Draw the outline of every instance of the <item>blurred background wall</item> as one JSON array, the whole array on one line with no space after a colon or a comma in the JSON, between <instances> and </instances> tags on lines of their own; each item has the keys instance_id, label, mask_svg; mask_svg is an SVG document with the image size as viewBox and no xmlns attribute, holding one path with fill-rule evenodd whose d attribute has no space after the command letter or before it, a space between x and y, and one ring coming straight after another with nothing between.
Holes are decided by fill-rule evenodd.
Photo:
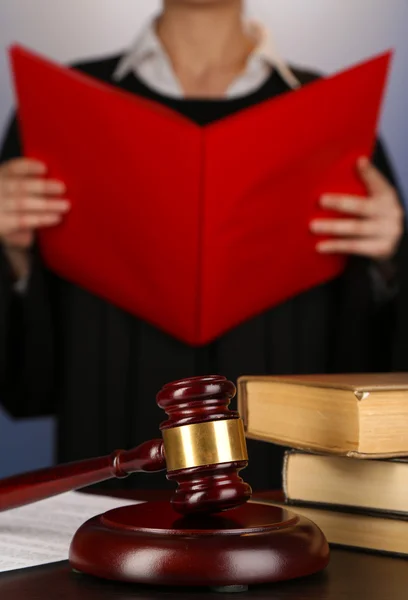
<instances>
[{"instance_id":1,"label":"blurred background wall","mask_svg":"<svg viewBox=\"0 0 408 600\"><path fill-rule=\"evenodd\" d=\"M396 54L381 125L381 133L387 145L406 197L408 197L408 129L407 123L408 89L406 78L408 71L408 37L405 32L408 21L408 0L247 0L247 10L250 15L262 20L272 32L279 51L288 61L327 73L331 73L390 48L395 48ZM8 45L18 42L58 60L65 62L117 52L131 44L140 29L148 18L158 10L160 2L152 0L19 0L0 0L0 136L3 131L13 103L13 99L6 52ZM54 421L50 419L16 423L0 410L0 477L30 469L47 466L53 462Z\"/></svg>"}]
</instances>

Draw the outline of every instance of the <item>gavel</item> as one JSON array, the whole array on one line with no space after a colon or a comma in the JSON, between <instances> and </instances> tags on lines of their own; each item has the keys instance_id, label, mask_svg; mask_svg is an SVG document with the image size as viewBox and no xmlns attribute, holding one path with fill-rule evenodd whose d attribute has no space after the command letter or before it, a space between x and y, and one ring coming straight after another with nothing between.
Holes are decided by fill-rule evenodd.
<instances>
[{"instance_id":1,"label":"gavel","mask_svg":"<svg viewBox=\"0 0 408 600\"><path fill-rule=\"evenodd\" d=\"M0 510L4 511L70 491L80 489L113 478L124 478L133 473L167 471L167 479L179 484L171 499L171 505L176 512L182 515L201 513L216 513L237 507L247 502L252 496L251 487L243 481L238 473L248 465L248 458L243 424L238 412L229 409L229 405L236 392L235 385L222 376L204 376L175 381L164 386L156 396L157 404L167 413L168 419L159 426L163 438L148 441L131 450L118 450L108 456L70 463L8 478L0 482Z\"/></svg>"},{"instance_id":2,"label":"gavel","mask_svg":"<svg viewBox=\"0 0 408 600\"><path fill-rule=\"evenodd\" d=\"M222 376L207 376L180 380L164 386L156 397L158 405L167 413L168 419L159 426L163 438L149 441L130 451L116 451L110 456L76 462L0 481L0 510L6 510L115 477L120 478L139 472L167 471L166 476L177 485L170 502L149 502L120 507L95 516L83 523L73 536L68 553L69 563L76 576L89 575L107 580L158 586L208 586L214 591L245 591L251 585L287 580L316 573L327 566L329 559L329 548L323 533L314 523L293 513L285 507L262 505L250 500L252 491L238 473L249 464L243 424L238 413L229 409L229 405L236 392L235 385Z\"/></svg>"}]
</instances>

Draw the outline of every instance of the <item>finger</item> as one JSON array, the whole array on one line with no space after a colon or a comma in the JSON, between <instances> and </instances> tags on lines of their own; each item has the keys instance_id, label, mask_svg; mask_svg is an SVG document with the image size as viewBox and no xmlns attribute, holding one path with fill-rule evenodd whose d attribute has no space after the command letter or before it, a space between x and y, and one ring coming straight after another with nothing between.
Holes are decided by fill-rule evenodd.
<instances>
[{"instance_id":1,"label":"finger","mask_svg":"<svg viewBox=\"0 0 408 600\"><path fill-rule=\"evenodd\" d=\"M392 246L388 239L379 239L375 238L361 239L349 239L345 239L333 240L329 240L321 242L317 245L318 252L324 254L349 254L365 256L373 258L382 258L386 257L392 253Z\"/></svg>"},{"instance_id":2,"label":"finger","mask_svg":"<svg viewBox=\"0 0 408 600\"><path fill-rule=\"evenodd\" d=\"M373 196L385 193L392 187L388 180L386 178L366 157L361 157L357 163L357 168L361 178L365 185L369 194Z\"/></svg>"},{"instance_id":3,"label":"finger","mask_svg":"<svg viewBox=\"0 0 408 600\"><path fill-rule=\"evenodd\" d=\"M2 221L2 235L9 235L16 232L26 230L31 230L46 226L58 224L61 220L61 215L53 213L39 214L13 213L9 215L6 215Z\"/></svg>"},{"instance_id":4,"label":"finger","mask_svg":"<svg viewBox=\"0 0 408 600\"><path fill-rule=\"evenodd\" d=\"M349 195L342 195L328 194L321 197L320 203L324 209L325 208L335 210L342 213L351 214L358 216L366 217L375 216L379 209L378 204L375 200Z\"/></svg>"},{"instance_id":5,"label":"finger","mask_svg":"<svg viewBox=\"0 0 408 600\"><path fill-rule=\"evenodd\" d=\"M31 195L35 194L44 196L49 195L60 195L67 191L64 183L58 180L48 179L26 179L14 177L12 178L6 178L3 180L1 188L4 195L14 196L19 195Z\"/></svg>"},{"instance_id":6,"label":"finger","mask_svg":"<svg viewBox=\"0 0 408 600\"><path fill-rule=\"evenodd\" d=\"M17 158L9 161L3 164L0 168L1 174L13 176L19 176L38 175L45 174L47 170L46 165L40 161L32 159L26 158Z\"/></svg>"},{"instance_id":7,"label":"finger","mask_svg":"<svg viewBox=\"0 0 408 600\"><path fill-rule=\"evenodd\" d=\"M328 234L346 236L355 236L357 237L381 235L382 231L382 223L379 221L371 219L333 219L331 220L316 220L311 223L310 226L311 231L317 234Z\"/></svg>"},{"instance_id":8,"label":"finger","mask_svg":"<svg viewBox=\"0 0 408 600\"><path fill-rule=\"evenodd\" d=\"M1 208L5 213L18 212L37 212L54 213L52 212L65 213L70 209L70 203L66 200L54 200L32 197L27 196L27 197L8 198L8 200L2 204Z\"/></svg>"}]
</instances>

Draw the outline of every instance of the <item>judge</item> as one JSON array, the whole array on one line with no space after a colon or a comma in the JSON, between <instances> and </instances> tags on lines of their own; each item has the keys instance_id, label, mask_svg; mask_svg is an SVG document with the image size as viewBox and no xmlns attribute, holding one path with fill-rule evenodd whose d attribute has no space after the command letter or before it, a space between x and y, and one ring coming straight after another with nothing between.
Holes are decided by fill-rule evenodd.
<instances>
[{"instance_id":1,"label":"judge","mask_svg":"<svg viewBox=\"0 0 408 600\"><path fill-rule=\"evenodd\" d=\"M367 198L330 195L321 197L321 206L333 208L342 219L318 220L310 224L312 232L329 234L329 240L316 245L316 252L347 254L347 270L335 280L315 287L243 323L206 346L195 349L49 271L43 263L36 245L36 230L60 223L71 207L63 183L47 178L47 165L22 157L17 120L11 121L1 155L0 180L0 237L2 246L0 272L0 399L7 411L18 418L55 414L58 425L56 461L64 462L110 453L113 449L133 446L158 434L163 415L154 400L162 384L189 376L219 373L234 381L242 374L290 374L404 370L408 367L406 309L408 305L406 247L403 204L385 150L379 143L373 157L361 157L356 167L366 190ZM288 66L273 53L266 33L259 27L243 21L242 0L165 0L161 14L140 35L131 49L118 56L112 56L75 65L76 69L113 86L166 105L202 126L315 81L317 75ZM282 447L249 441L250 464L244 478L256 489L281 486ZM163 474L135 475L125 485L148 488L168 486ZM120 210L120 203L114 203L111 210Z\"/></svg>"}]
</instances>

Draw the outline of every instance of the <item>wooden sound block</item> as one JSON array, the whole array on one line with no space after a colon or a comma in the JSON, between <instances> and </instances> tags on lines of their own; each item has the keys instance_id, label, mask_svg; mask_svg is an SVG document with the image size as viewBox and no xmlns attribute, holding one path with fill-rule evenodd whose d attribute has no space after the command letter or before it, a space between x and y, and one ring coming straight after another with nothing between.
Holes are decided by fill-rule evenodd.
<instances>
[{"instance_id":1,"label":"wooden sound block","mask_svg":"<svg viewBox=\"0 0 408 600\"><path fill-rule=\"evenodd\" d=\"M167 502L152 502L115 509L87 521L76 533L71 544L69 560L73 570L104 579L143 584L170 586L206 586L231 591L245 589L248 585L269 583L292 579L313 574L325 568L329 561L329 547L323 534L313 522L280 507L248 503L230 511L210 516L181 517Z\"/></svg>"}]
</instances>

